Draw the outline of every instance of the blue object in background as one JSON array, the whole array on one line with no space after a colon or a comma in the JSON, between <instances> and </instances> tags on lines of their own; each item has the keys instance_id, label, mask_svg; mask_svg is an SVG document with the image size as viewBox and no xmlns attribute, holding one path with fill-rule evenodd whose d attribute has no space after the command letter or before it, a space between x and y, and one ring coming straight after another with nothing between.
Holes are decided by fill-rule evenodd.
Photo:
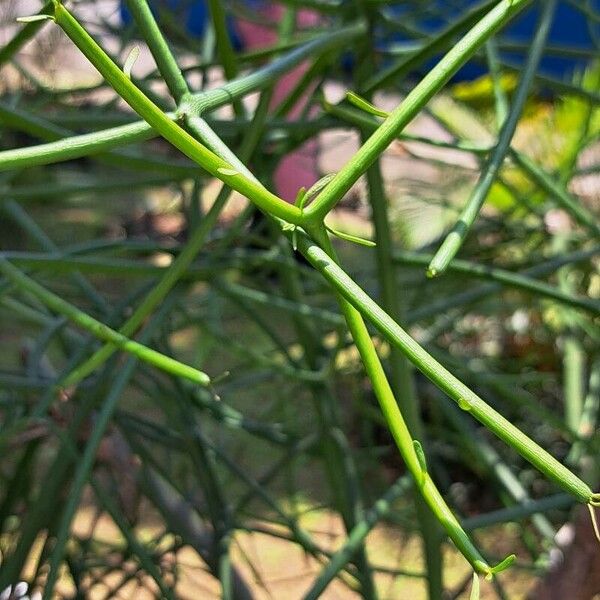
<instances>
[{"instance_id":1,"label":"blue object in background","mask_svg":"<svg viewBox=\"0 0 600 600\"><path fill-rule=\"evenodd\" d=\"M589 19L579 10L567 1L563 0L557 5L547 44L551 46L563 46L570 49L583 51L600 58L600 24ZM539 19L541 1L525 10L506 26L498 35L499 43L529 44L535 33ZM456 16L460 9L469 10L482 0L466 0L450 3L441 0L437 0L435 4L439 10L437 17L428 16L416 21L422 29L433 33L442 31ZM577 69L583 68L590 62L590 56L564 57L546 51L540 65L540 72L556 77L563 78L568 77ZM487 71L484 65L472 60L460 70L456 79L471 79L484 75ZM501 57L506 61L515 66L523 64L526 58L527 48L520 50L502 50ZM418 11L420 2L405 3L387 8L398 17L411 10ZM591 0L588 7L592 10L600 11L600 0ZM405 36L393 36L395 42L408 41ZM431 68L435 60L426 66Z\"/></svg>"},{"instance_id":2,"label":"blue object in background","mask_svg":"<svg viewBox=\"0 0 600 600\"><path fill-rule=\"evenodd\" d=\"M595 50L596 58L600 58L600 51L596 44L600 44L600 25L589 20L583 13L567 2L558 3L549 35L548 44L552 45L584 50ZM517 21L506 28L503 36L507 41L528 42L533 37L539 18L539 2L534 8L526 11ZM582 68L588 63L590 59L580 58L570 58L559 56L546 52L540 66L540 71L561 77L571 72L576 68ZM516 55L505 52L506 58L520 63L524 63L525 57L522 53ZM592 0L589 7L596 11L600 10L600 0Z\"/></svg>"},{"instance_id":3,"label":"blue object in background","mask_svg":"<svg viewBox=\"0 0 600 600\"><path fill-rule=\"evenodd\" d=\"M592 52L600 59L600 23L588 19L585 14L567 1L563 0L558 4L549 36L548 44ZM205 0L151 0L151 6L163 5L180 17L185 26L186 31L198 38L204 36L209 16ZM533 37L539 18L539 2L518 16L499 35L500 41L528 44ZM439 9L439 17L426 17L417 21L422 28L433 33L441 30L456 17L461 8L467 10L482 0L465 0L449 3L444 0L436 0L435 4ZM561 57L547 51L540 65L540 72L561 78L568 77L574 70L584 68L590 61L585 57ZM456 79L471 79L483 75L486 71L485 67L472 60L461 69ZM388 9L398 16L413 11L418 12L424 8L421 0L388 5ZM523 64L527 51L503 51L501 56L512 64ZM241 43L236 33L233 22L229 22L229 29L235 49L240 49ZM131 16L122 2L121 5L121 20L126 25L131 22ZM589 0L589 9L600 12L600 0ZM407 41L405 37L393 36L389 43ZM351 65L351 60L346 56L343 60L345 66ZM256 5L258 0L246 0L246 4Z\"/></svg>"}]
</instances>

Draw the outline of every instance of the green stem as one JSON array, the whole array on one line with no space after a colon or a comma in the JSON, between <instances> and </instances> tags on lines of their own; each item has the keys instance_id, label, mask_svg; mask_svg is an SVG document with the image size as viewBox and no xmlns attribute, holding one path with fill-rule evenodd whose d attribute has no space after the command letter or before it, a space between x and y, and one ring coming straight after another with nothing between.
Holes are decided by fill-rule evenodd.
<instances>
[{"instance_id":1,"label":"green stem","mask_svg":"<svg viewBox=\"0 0 600 600\"><path fill-rule=\"evenodd\" d=\"M28 23L21 27L14 36L0 51L0 67L13 58L13 57L28 41L34 37L48 20L41 20ZM47 1L37 14L40 15L50 14L52 9L52 1Z\"/></svg>"},{"instance_id":2,"label":"green stem","mask_svg":"<svg viewBox=\"0 0 600 600\"><path fill-rule=\"evenodd\" d=\"M231 44L229 33L227 29L226 16L223 4L215 0L208 0L209 9L211 15L216 38L216 44L219 61L223 67L226 78L230 80L236 76L238 71L235 53Z\"/></svg>"},{"instance_id":3,"label":"green stem","mask_svg":"<svg viewBox=\"0 0 600 600\"><path fill-rule=\"evenodd\" d=\"M423 348L384 311L346 274L326 252L303 236L299 236L299 248L315 268L321 273L334 289L373 324L389 342L398 347L417 368L459 405L461 409L470 413L491 431L558 485L585 503L597 503L600 496L593 493L589 486L485 402L452 374Z\"/></svg>"},{"instance_id":4,"label":"green stem","mask_svg":"<svg viewBox=\"0 0 600 600\"><path fill-rule=\"evenodd\" d=\"M383 180L380 163L377 159L367 172L367 181L376 241L375 253L380 291L380 305L400 323L404 315L404 308L400 292L400 284L397 269L393 259L393 249ZM425 432L421 418L411 365L398 348L392 348L389 359L391 370L390 380L412 436L426 446ZM443 593L443 563L441 551L441 537L439 527L427 506L419 494L415 494L417 517L422 535L424 551L426 558L429 600L440 600Z\"/></svg>"},{"instance_id":5,"label":"green stem","mask_svg":"<svg viewBox=\"0 0 600 600\"><path fill-rule=\"evenodd\" d=\"M182 173L189 177L197 169L193 163L186 165L185 163L145 156L129 150L111 150L125 144L150 139L158 134L146 123L121 126L94 133L76 136L69 130L58 126L39 116L0 103L0 119L6 127L25 132L32 136L51 141L37 146L0 152L0 171L17 167L21 168L87 156L104 152L99 158L107 164L121 168L125 167L176 174ZM170 118L175 118L175 114L165 113Z\"/></svg>"},{"instance_id":6,"label":"green stem","mask_svg":"<svg viewBox=\"0 0 600 600\"><path fill-rule=\"evenodd\" d=\"M565 424L573 431L580 431L581 419L585 394L585 384L584 386L586 356L583 346L574 332L567 331L563 338L563 364L564 382Z\"/></svg>"},{"instance_id":7,"label":"green stem","mask_svg":"<svg viewBox=\"0 0 600 600\"><path fill-rule=\"evenodd\" d=\"M120 335L132 336L143 323L147 317L181 278L203 245L208 235L215 225L228 197L226 194L220 197L211 208L195 231L183 250L177 257L168 270L145 298L136 308L132 314L119 330ZM95 370L102 364L115 352L116 348L112 345L107 345L101 348L86 361L80 365L70 373L65 382L66 387L75 385Z\"/></svg>"},{"instance_id":8,"label":"green stem","mask_svg":"<svg viewBox=\"0 0 600 600\"><path fill-rule=\"evenodd\" d=\"M479 180L453 228L447 236L433 258L428 268L428 276L437 276L445 270L458 252L472 227L495 180L501 168L509 148L524 107L536 72L543 53L556 7L556 0L545 0L536 33L532 43L525 66L516 91L510 111L502 127L494 150L480 176Z\"/></svg>"},{"instance_id":9,"label":"green stem","mask_svg":"<svg viewBox=\"0 0 600 600\"><path fill-rule=\"evenodd\" d=\"M38 284L8 262L0 256L0 271L11 281L21 289L33 295L51 309L65 316L100 339L109 342L115 346L164 371L179 377L183 377L199 385L206 386L210 384L210 379L208 375L194 368L162 354L130 339L83 312Z\"/></svg>"},{"instance_id":10,"label":"green stem","mask_svg":"<svg viewBox=\"0 0 600 600\"><path fill-rule=\"evenodd\" d=\"M145 122L139 122L81 135L67 137L53 142L0 152L0 171L18 168L26 168L74 159L107 151L122 146L148 140L156 136L156 132ZM174 118L175 114L166 114L170 118ZM0 106L0 118L2 118L2 110Z\"/></svg>"},{"instance_id":11,"label":"green stem","mask_svg":"<svg viewBox=\"0 0 600 600\"><path fill-rule=\"evenodd\" d=\"M157 24L146 0L126 0L127 5L135 20L153 56L159 71L177 104L189 91L186 81L170 49Z\"/></svg>"},{"instance_id":12,"label":"green stem","mask_svg":"<svg viewBox=\"0 0 600 600\"><path fill-rule=\"evenodd\" d=\"M559 288L533 278L522 273L514 272L499 268L479 264L471 261L454 259L448 267L449 271L485 280L490 280L501 283L507 286L526 291L541 297L549 298L567 306L578 308L595 315L600 314L600 301L588 298L579 297ZM432 259L432 255L409 252L396 252L393 259L404 264L428 266Z\"/></svg>"},{"instance_id":13,"label":"green stem","mask_svg":"<svg viewBox=\"0 0 600 600\"><path fill-rule=\"evenodd\" d=\"M236 55L232 45L227 25L227 17L223 3L219 0L208 0L208 5L216 41L216 49L219 61L223 68L224 75L227 80L231 80L235 78L238 72L238 63ZM241 116L245 114L245 109L243 103L238 99L232 101L232 105L236 116Z\"/></svg>"},{"instance_id":14,"label":"green stem","mask_svg":"<svg viewBox=\"0 0 600 600\"><path fill-rule=\"evenodd\" d=\"M497 129L501 130L509 115L509 102L502 84L502 73L498 61L498 51L495 38L490 38L486 45L486 56L490 74L493 84L493 88L495 108L495 116ZM548 46L546 43L546 50Z\"/></svg>"},{"instance_id":15,"label":"green stem","mask_svg":"<svg viewBox=\"0 0 600 600\"><path fill-rule=\"evenodd\" d=\"M484 0L473 7L434 38L430 40L421 48L406 58L379 71L368 80L363 87L363 93L369 94L402 78L429 59L449 46L459 34L475 24L493 7L497 0Z\"/></svg>"},{"instance_id":16,"label":"green stem","mask_svg":"<svg viewBox=\"0 0 600 600\"><path fill-rule=\"evenodd\" d=\"M477 465L481 464L485 470L497 480L516 503L520 505L530 503L532 500L526 488L511 468L493 446L480 435L455 406L448 403L437 395L436 404L448 420L457 431L464 446L469 455L467 460L472 460L477 456ZM554 528L547 517L543 515L533 515L532 522L542 537L552 544L556 533Z\"/></svg>"},{"instance_id":17,"label":"green stem","mask_svg":"<svg viewBox=\"0 0 600 600\"><path fill-rule=\"evenodd\" d=\"M274 83L284 74L314 54L322 55L352 43L365 33L366 28L363 22L329 32L296 48L272 63L247 75L230 81L219 87L192 96L187 103L187 113L201 115L210 110L229 104L234 99L242 97L254 91L268 87Z\"/></svg>"},{"instance_id":18,"label":"green stem","mask_svg":"<svg viewBox=\"0 0 600 600\"><path fill-rule=\"evenodd\" d=\"M324 100L322 102L323 108L328 114L372 132L378 129L381 123L381 119L357 109L346 106L340 104L336 105L331 104ZM400 141L416 142L435 147L444 148L480 155L488 154L491 150L489 146L467 141L459 140L449 142L416 135L403 132L399 132L396 139Z\"/></svg>"},{"instance_id":19,"label":"green stem","mask_svg":"<svg viewBox=\"0 0 600 600\"><path fill-rule=\"evenodd\" d=\"M406 493L410 489L411 481L408 477L404 476L397 481L365 514L363 519L353 528L344 544L331 558L325 569L318 575L308 592L303 596L303 600L316 600L321 597L326 588L352 558L367 536L376 525L390 512L393 502Z\"/></svg>"},{"instance_id":20,"label":"green stem","mask_svg":"<svg viewBox=\"0 0 600 600\"><path fill-rule=\"evenodd\" d=\"M241 174L229 163L204 146L177 124L169 119L164 112L137 88L80 25L63 5L54 0L55 20L108 82L131 107L168 141L211 174L253 201L262 210L289 223L300 224L303 220L302 213L298 208L287 203L270 192L255 181Z\"/></svg>"},{"instance_id":21,"label":"green stem","mask_svg":"<svg viewBox=\"0 0 600 600\"><path fill-rule=\"evenodd\" d=\"M600 237L600 224L597 216L591 213L559 183L554 181L541 167L536 164L526 155L513 149L511 152L511 156L515 162L525 173L539 188L547 193L566 211L579 223L590 230L596 237Z\"/></svg>"},{"instance_id":22,"label":"green stem","mask_svg":"<svg viewBox=\"0 0 600 600\"><path fill-rule=\"evenodd\" d=\"M383 152L402 130L423 108L427 103L474 53L484 44L486 40L526 6L530 0L501 0L492 10L463 37L408 95L405 99L390 115L344 167L338 173L305 211L312 224L320 222L376 159Z\"/></svg>"},{"instance_id":23,"label":"green stem","mask_svg":"<svg viewBox=\"0 0 600 600\"><path fill-rule=\"evenodd\" d=\"M65 507L60 517L57 537L50 558L49 572L44 588L43 600L50 600L53 596L53 592L59 573L69 535L71 531L71 524L80 502L83 489L89 479L96 457L98 450L119 401L137 366L137 361L135 357L130 357L120 372L110 392L104 401L94 421L94 426L81 457L78 459L73 481L70 487ZM172 308L172 304L165 304L146 330L142 339L146 344L156 328L165 318ZM64 444L63 449L72 452L72 448L68 444Z\"/></svg>"},{"instance_id":24,"label":"green stem","mask_svg":"<svg viewBox=\"0 0 600 600\"><path fill-rule=\"evenodd\" d=\"M314 54L320 55L342 46L356 38L364 32L362 24L337 30L330 35L321 36L295 49L286 55L259 69L250 74L226 83L222 86L193 95L187 99L188 111L191 115L198 114L214 109L257 90L267 87L288 71ZM26 148L0 152L0 170L45 164L82 157L109 150L124 145L153 138L159 134L147 123L143 121L97 132L70 137L63 140ZM3 121L44 139L48 136L47 122L41 129L23 121L17 111L0 105L0 117ZM70 133L56 127L53 133L54 137L62 137ZM172 121L178 117L174 113L164 113ZM31 116L23 114L22 117L28 117L31 122ZM119 157L120 165L124 158Z\"/></svg>"},{"instance_id":25,"label":"green stem","mask_svg":"<svg viewBox=\"0 0 600 600\"><path fill-rule=\"evenodd\" d=\"M339 303L379 403L387 424L406 465L413 477L416 485L423 498L437 519L442 525L457 547L477 572L491 574L492 570L470 540L433 482L421 459L402 414L399 408L362 316L349 300L348 294L343 293L340 286L336 286ZM336 269L341 271L336 262L334 251L325 229L323 227L311 231L311 235L323 246L324 250L311 243L301 234L298 246L311 263L329 279L323 269L329 270L330 265L335 265Z\"/></svg>"}]
</instances>

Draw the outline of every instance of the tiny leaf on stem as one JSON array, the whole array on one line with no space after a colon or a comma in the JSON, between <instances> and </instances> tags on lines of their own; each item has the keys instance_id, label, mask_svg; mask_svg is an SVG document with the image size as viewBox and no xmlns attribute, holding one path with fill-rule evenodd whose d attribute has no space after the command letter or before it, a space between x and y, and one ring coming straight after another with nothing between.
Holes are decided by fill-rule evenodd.
<instances>
[{"instance_id":1,"label":"tiny leaf on stem","mask_svg":"<svg viewBox=\"0 0 600 600\"><path fill-rule=\"evenodd\" d=\"M123 69L124 74L131 80L131 73L132 69L140 54L140 50L139 46L134 46L127 57L124 64Z\"/></svg>"},{"instance_id":2,"label":"tiny leaf on stem","mask_svg":"<svg viewBox=\"0 0 600 600\"><path fill-rule=\"evenodd\" d=\"M413 444L420 466L424 474L428 471L425 454L421 444L418 440L413 440Z\"/></svg>"},{"instance_id":3,"label":"tiny leaf on stem","mask_svg":"<svg viewBox=\"0 0 600 600\"><path fill-rule=\"evenodd\" d=\"M369 247L374 247L376 246L375 242L350 234L346 233L336 230L329 226L325 225L326 229L333 235L341 239L364 246Z\"/></svg>"},{"instance_id":4,"label":"tiny leaf on stem","mask_svg":"<svg viewBox=\"0 0 600 600\"><path fill-rule=\"evenodd\" d=\"M306 191L305 196L305 202L311 199L319 193L323 189L335 178L336 174L335 173L331 173L326 175L321 178L316 182Z\"/></svg>"},{"instance_id":5,"label":"tiny leaf on stem","mask_svg":"<svg viewBox=\"0 0 600 600\"><path fill-rule=\"evenodd\" d=\"M478 574L475 571L473 574L473 578L471 591L470 596L470 600L480 600L480 583Z\"/></svg>"},{"instance_id":6,"label":"tiny leaf on stem","mask_svg":"<svg viewBox=\"0 0 600 600\"><path fill-rule=\"evenodd\" d=\"M595 512L595 506L590 501L587 505L590 515L593 529L596 539L600 542L600 530L598 525L597 518Z\"/></svg>"},{"instance_id":7,"label":"tiny leaf on stem","mask_svg":"<svg viewBox=\"0 0 600 600\"><path fill-rule=\"evenodd\" d=\"M378 108L368 101L351 91L348 91L346 95L347 100L352 104L358 108L368 113L378 117L387 118L389 115L389 113Z\"/></svg>"},{"instance_id":8,"label":"tiny leaf on stem","mask_svg":"<svg viewBox=\"0 0 600 600\"><path fill-rule=\"evenodd\" d=\"M307 191L305 187L301 187L298 191L294 202L294 205L300 207L298 208L302 208L306 199L307 193Z\"/></svg>"},{"instance_id":9,"label":"tiny leaf on stem","mask_svg":"<svg viewBox=\"0 0 600 600\"><path fill-rule=\"evenodd\" d=\"M491 568L489 572L486 576L486 579L490 580L493 576L498 574L510 567L514 563L516 559L516 554L511 554L495 566Z\"/></svg>"},{"instance_id":10,"label":"tiny leaf on stem","mask_svg":"<svg viewBox=\"0 0 600 600\"><path fill-rule=\"evenodd\" d=\"M53 16L46 14L38 14L34 15L19 17L16 20L17 22L25 24L33 23L48 20L54 20Z\"/></svg>"},{"instance_id":11,"label":"tiny leaf on stem","mask_svg":"<svg viewBox=\"0 0 600 600\"><path fill-rule=\"evenodd\" d=\"M233 176L241 174L237 171L233 169L229 168L219 167L217 170L220 174L228 176Z\"/></svg>"}]
</instances>

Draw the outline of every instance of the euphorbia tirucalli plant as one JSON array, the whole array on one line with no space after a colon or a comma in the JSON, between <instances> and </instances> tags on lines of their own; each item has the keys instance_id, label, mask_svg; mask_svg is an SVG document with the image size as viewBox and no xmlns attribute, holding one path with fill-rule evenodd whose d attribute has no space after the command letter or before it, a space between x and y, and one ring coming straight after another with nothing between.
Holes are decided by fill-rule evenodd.
<instances>
[{"instance_id":1,"label":"euphorbia tirucalli plant","mask_svg":"<svg viewBox=\"0 0 600 600\"><path fill-rule=\"evenodd\" d=\"M0 154L0 168L23 168L84 156L92 152L113 152L119 146L159 135L223 185L214 205L191 234L188 244L117 331L48 291L6 257L0 258L0 270L8 282L106 343L90 357L77 361L57 380L52 390L73 393L84 379L100 369L118 349L193 385L210 386L209 375L131 339L150 316L156 313L204 246L232 189L240 193L271 220L283 241L300 251L335 293L348 330L357 349L384 418L424 507L419 513L425 540L431 598L441 596L438 533L425 524L433 516L477 574L491 578L514 562L514 554L491 566L470 538L434 483L421 438L422 430L415 398L406 382L410 376L409 361L453 401L548 478L593 511L600 503L600 494L508 420L440 363L401 326L398 294L390 289L378 304L341 268L329 235L338 235L349 242L373 243L337 232L325 224L326 218L363 174L367 174L375 223L375 247L383 287L395 278L388 226L380 191L382 187L378 166L381 155L453 76L491 37L531 2L524 0L489 1L462 19L460 30L469 30L389 114L378 110L367 100L373 90L359 84L352 103L375 118L362 128L363 144L338 173L317 183L311 190L299 190L295 204L288 203L271 191L246 165L256 140L250 130L238 155L210 127L205 115L219 106L235 104L252 91L269 89L280 73L310 56L343 49L369 34L369 23L361 20L294 49L277 64L233 79L216 89L198 93L190 88L145 0L129 0L129 8L156 62L161 75L177 106L174 112L165 112L129 77L130 66L120 68L63 3L53 0L37 16L21 20L32 30L45 20L53 21L68 36L121 99L139 115L141 122ZM450 266L473 225L508 153L545 45L556 2L551 0L543 4L539 26L509 110L479 180L459 219L431 262L428 273L435 276ZM43 596L51 599L66 551L70 527L98 445L117 406L117 396L104 409L77 469L70 500L62 513L49 560L50 568ZM371 324L392 347L393 374L387 375L366 324ZM233 60L222 23L223 14L213 6L213 16L224 63ZM452 28L418 51L410 60L427 58L457 32ZM13 581L18 561L13 561L0 577L0 590ZM375 596L367 573L358 577L364 597ZM266 120L268 101L260 102L254 117L256 127ZM570 302L598 316L598 301ZM345 515L348 530L357 524L354 516ZM36 416L42 418L51 400L50 395ZM569 294L554 293L554 299L571 301ZM576 213L593 230L584 210ZM322 581L306 597L317 597ZM224 578L224 595L230 587Z\"/></svg>"}]
</instances>

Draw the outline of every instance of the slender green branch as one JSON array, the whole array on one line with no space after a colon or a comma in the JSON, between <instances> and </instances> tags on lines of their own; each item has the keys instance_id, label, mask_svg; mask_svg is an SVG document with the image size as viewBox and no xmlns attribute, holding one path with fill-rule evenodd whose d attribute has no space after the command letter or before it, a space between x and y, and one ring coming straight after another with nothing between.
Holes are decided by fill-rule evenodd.
<instances>
[{"instance_id":1,"label":"slender green branch","mask_svg":"<svg viewBox=\"0 0 600 600\"><path fill-rule=\"evenodd\" d=\"M501 0L489 13L463 37L408 95L405 99L390 115L305 211L312 223L319 223L376 159L453 75L490 37L528 4L530 0Z\"/></svg>"},{"instance_id":2,"label":"slender green branch","mask_svg":"<svg viewBox=\"0 0 600 600\"><path fill-rule=\"evenodd\" d=\"M53 596L54 588L58 578L61 564L70 532L72 522L80 502L82 491L88 480L95 461L97 453L118 403L137 366L136 356L132 356L128 359L103 403L94 422L94 426L81 457L77 461L74 478L69 490L65 507L58 521L58 531L50 559L49 573L44 588L43 600L50 600ZM159 324L163 321L172 307L172 303L166 303L154 317L142 337L142 342L147 343ZM62 448L71 454L73 450L69 443L65 443Z\"/></svg>"},{"instance_id":3,"label":"slender green branch","mask_svg":"<svg viewBox=\"0 0 600 600\"><path fill-rule=\"evenodd\" d=\"M16 53L31 39L36 35L46 22L48 20L36 20L25 24L22 28L20 28L14 36L0 51L0 67L13 58ZM51 13L52 7L52 1L47 1L39 11L37 15L46 15Z\"/></svg>"},{"instance_id":4,"label":"slender green branch","mask_svg":"<svg viewBox=\"0 0 600 600\"><path fill-rule=\"evenodd\" d=\"M303 600L315 600L320 597L330 583L352 558L356 551L376 524L384 518L392 508L393 502L410 490L411 480L405 476L396 481L388 490L365 514L363 520L358 523L349 534L346 542L331 558L327 566L315 580L309 591L304 595Z\"/></svg>"},{"instance_id":5,"label":"slender green branch","mask_svg":"<svg viewBox=\"0 0 600 600\"><path fill-rule=\"evenodd\" d=\"M238 62L231 41L227 25L227 17L224 4L218 0L208 0L208 3L216 40L216 47L219 61L223 68L226 79L231 80L238 74ZM242 109L242 104L234 104L237 114L243 114Z\"/></svg>"},{"instance_id":6,"label":"slender green branch","mask_svg":"<svg viewBox=\"0 0 600 600\"><path fill-rule=\"evenodd\" d=\"M428 274L433 277L438 275L446 269L459 250L473 225L493 184L497 177L509 148L524 107L536 72L543 53L555 12L556 0L545 0L534 39L508 115L501 129L497 143L471 195L459 216L458 220L434 256L428 268Z\"/></svg>"},{"instance_id":7,"label":"slender green branch","mask_svg":"<svg viewBox=\"0 0 600 600\"><path fill-rule=\"evenodd\" d=\"M498 50L495 38L490 38L486 45L486 56L491 78L493 83L493 88L495 108L495 117L498 130L501 130L503 125L509 116L509 102L502 84L502 73L499 64ZM546 43L546 49L549 47Z\"/></svg>"},{"instance_id":8,"label":"slender green branch","mask_svg":"<svg viewBox=\"0 0 600 600\"><path fill-rule=\"evenodd\" d=\"M498 282L510 287L523 290L544 298L548 298L570 307L581 309L594 315L600 314L600 301L576 296L559 288L537 280L523 273L514 272L469 261L455 259L448 265L448 270L469 276ZM396 252L394 256L396 261L406 264L427 266L432 260L432 255L409 252Z\"/></svg>"},{"instance_id":9,"label":"slender green branch","mask_svg":"<svg viewBox=\"0 0 600 600\"><path fill-rule=\"evenodd\" d=\"M589 486L485 402L452 374L423 348L370 298L319 246L300 236L299 241L299 248L315 268L320 272L339 294L343 297L373 324L390 343L400 348L414 365L463 409L470 413L491 431L558 485L585 503L594 503L600 501L600 495L593 493Z\"/></svg>"},{"instance_id":10,"label":"slender green branch","mask_svg":"<svg viewBox=\"0 0 600 600\"><path fill-rule=\"evenodd\" d=\"M411 142L416 142L439 148L446 148L472 154L479 155L489 154L492 149L489 146L466 141L458 140L453 142L449 142L411 134L404 132L400 132L396 139L400 141ZM381 124L381 120L374 116L353 108L339 104L334 105L323 100L322 104L325 111L338 119L351 123L371 132L375 131Z\"/></svg>"},{"instance_id":11,"label":"slender green branch","mask_svg":"<svg viewBox=\"0 0 600 600\"><path fill-rule=\"evenodd\" d=\"M186 113L201 115L208 111L230 103L234 99L242 97L254 91L270 86L288 71L313 55L323 55L333 50L347 46L365 33L366 27L364 23L359 23L328 32L298 47L268 65L249 74L225 83L221 87L208 90L200 94L193 95L187 103Z\"/></svg>"},{"instance_id":12,"label":"slender green branch","mask_svg":"<svg viewBox=\"0 0 600 600\"><path fill-rule=\"evenodd\" d=\"M204 373L136 342L117 332L67 302L34 281L0 256L0 271L18 287L33 295L51 309L63 315L95 336L99 339L106 341L146 362L155 366L164 371L189 380L199 385L206 386L210 384L210 378Z\"/></svg>"},{"instance_id":13,"label":"slender green branch","mask_svg":"<svg viewBox=\"0 0 600 600\"><path fill-rule=\"evenodd\" d=\"M374 390L389 429L407 467L414 479L417 488L430 509L457 547L477 572L492 575L493 571L465 533L454 515L435 485L424 463L420 444L412 438L389 383L368 331L361 315L351 302L349 293L342 292L341 286L335 285L339 303ZM320 230L314 230L310 232L325 249L310 243L304 235L300 235L299 248L313 265L331 282L329 267L334 264L336 271L343 272L337 264L333 248L323 226ZM345 275L346 283L352 280Z\"/></svg>"},{"instance_id":14,"label":"slender green branch","mask_svg":"<svg viewBox=\"0 0 600 600\"><path fill-rule=\"evenodd\" d=\"M153 56L158 69L177 104L189 91L186 81L170 49L157 24L146 0L127 0L127 5L143 35Z\"/></svg>"},{"instance_id":15,"label":"slender green branch","mask_svg":"<svg viewBox=\"0 0 600 600\"><path fill-rule=\"evenodd\" d=\"M211 174L253 201L259 208L272 215L291 223L300 224L303 218L300 210L279 198L254 181L241 174L230 164L200 143L176 123L170 120L165 113L137 88L80 25L64 6L54 0L55 20L108 82L132 108L166 139L191 159Z\"/></svg>"},{"instance_id":16,"label":"slender green branch","mask_svg":"<svg viewBox=\"0 0 600 600\"><path fill-rule=\"evenodd\" d=\"M130 124L124 130L120 127L75 137L70 130L60 127L41 117L15 107L11 107L0 103L0 119L6 127L27 133L35 137L50 141L50 143L28 148L0 152L0 171L9 168L22 168L85 156L106 151L101 157L102 161L113 166L124 167L177 174L192 175L197 168L193 163L187 164L162 157L145 156L126 150L110 150L124 144L151 138L158 134L147 124ZM8 165L4 167L3 160L5 156L8 160ZM175 116L166 114L172 118Z\"/></svg>"},{"instance_id":17,"label":"slender green branch","mask_svg":"<svg viewBox=\"0 0 600 600\"><path fill-rule=\"evenodd\" d=\"M600 222L598 216L593 214L575 198L561 185L553 180L540 166L536 164L525 154L512 149L511 156L515 162L536 185L542 190L548 194L566 211L578 222L592 232L596 237L600 236Z\"/></svg>"},{"instance_id":18,"label":"slender green branch","mask_svg":"<svg viewBox=\"0 0 600 600\"><path fill-rule=\"evenodd\" d=\"M497 0L484 0L471 8L434 38L430 40L414 53L396 63L378 71L367 81L362 90L363 94L369 94L407 75L417 67L443 50L447 49L458 35L474 25L496 4Z\"/></svg>"},{"instance_id":19,"label":"slender green branch","mask_svg":"<svg viewBox=\"0 0 600 600\"><path fill-rule=\"evenodd\" d=\"M74 159L107 151L122 146L148 140L156 136L156 132L145 122L140 122L107 129L102 131L69 137L49 143L0 152L0 171L18 168L26 168ZM175 114L166 114L170 118L174 118Z\"/></svg>"}]
</instances>

